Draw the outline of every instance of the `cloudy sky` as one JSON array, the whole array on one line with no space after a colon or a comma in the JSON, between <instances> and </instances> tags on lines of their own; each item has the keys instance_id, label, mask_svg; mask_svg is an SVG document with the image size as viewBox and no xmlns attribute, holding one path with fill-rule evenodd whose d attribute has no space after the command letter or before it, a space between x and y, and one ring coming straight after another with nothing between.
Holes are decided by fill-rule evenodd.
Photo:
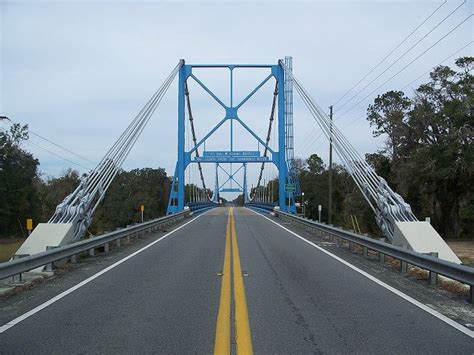
<instances>
[{"instance_id":1,"label":"cloudy sky","mask_svg":"<svg viewBox=\"0 0 474 355\"><path fill-rule=\"evenodd\" d=\"M35 132L94 162L99 160L182 57L189 63L275 63L286 55L293 57L295 75L324 109L334 103L336 124L361 153L372 152L383 146L383 138L372 138L371 130L364 116L367 106L377 94L393 89L403 89L408 95L429 76L425 73L448 57L444 64L451 65L456 57L472 54L473 22L470 18L411 64L413 60L472 14L473 1L340 1L283 2L259 1L234 2L172 1L123 2L99 1L0 1L0 35L1 47L0 70L0 115L7 115L14 121L26 124ZM176 121L177 90L174 82L125 164L124 169L162 166L171 174L176 158ZM70 166L85 172L92 164L33 135L24 146L39 158L44 176L54 176ZM297 156L305 157L314 152L327 159L327 143L299 98L295 96L295 144ZM268 123L274 82L268 82L240 113L242 119L263 136ZM189 83L198 137L202 137L222 116L222 111L197 85ZM199 77L223 98L228 98L228 74L224 71L198 71ZM241 97L267 75L265 71L236 72L235 100ZM206 146L209 151L228 147L228 127L223 127ZM437 12L429 19L352 91L342 97L437 8ZM237 149L256 150L258 145L242 130L236 129ZM207 183L213 186L212 166L206 169ZM405 69L385 84L383 83L407 65ZM250 180L255 180L255 166L250 172ZM269 179L275 171L269 168L265 176Z\"/></svg>"}]
</instances>

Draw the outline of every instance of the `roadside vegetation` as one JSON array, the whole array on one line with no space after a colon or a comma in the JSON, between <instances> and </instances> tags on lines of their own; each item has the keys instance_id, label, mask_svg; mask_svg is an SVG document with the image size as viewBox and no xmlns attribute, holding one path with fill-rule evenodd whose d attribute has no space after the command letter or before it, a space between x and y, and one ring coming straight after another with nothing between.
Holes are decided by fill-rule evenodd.
<instances>
[{"instance_id":1,"label":"roadside vegetation","mask_svg":"<svg viewBox=\"0 0 474 355\"><path fill-rule=\"evenodd\" d=\"M474 156L473 132L474 82L472 73L474 57L464 57L457 60L455 69L443 66L434 69L428 82L409 95L400 91L390 91L376 97L367 110L367 118L373 128L374 137L382 135L387 138L383 149L365 156L366 160L412 207L419 220L429 216L434 226L445 239L465 240L474 237L474 201L473 182ZM40 222L47 222L52 215L57 204L76 188L81 178L76 170L68 169L57 177L43 177L39 171L39 162L21 143L28 139L28 127L15 124L7 131L0 131L0 260L5 260L27 235L25 224L27 218L32 218L35 225ZM145 168L129 171L121 171L114 181L94 216L94 221L89 232L95 234L140 221L140 205L145 205L145 219L155 218L165 214L170 186L170 178L163 168ZM374 235L379 234L373 215L345 168L336 164L333 168L333 224L352 228L353 216L357 217L362 232ZM323 205L322 219L327 222L328 182L328 168L320 157L314 154L297 161L301 185L307 202L306 215L316 220L318 213L318 205ZM188 200L195 189L187 185L186 193ZM277 192L277 179L268 183L275 184L273 191ZM235 202L242 202L242 195Z\"/></svg>"},{"instance_id":2,"label":"roadside vegetation","mask_svg":"<svg viewBox=\"0 0 474 355\"><path fill-rule=\"evenodd\" d=\"M32 218L34 226L41 222L47 222L54 212L57 205L78 186L81 177L77 171L70 169L66 170L58 177L44 177L38 172L39 161L30 153L23 148L22 141L29 139L27 126L21 127L15 124L7 131L0 132L0 249L5 252L9 239L14 245L17 239L23 239L27 237L26 218ZM145 205L145 219L157 218L165 213L169 190L170 180L164 169L143 168L120 172L110 187L106 196L94 215L94 220L89 232L95 234L141 221L140 205Z\"/></svg>"}]
</instances>

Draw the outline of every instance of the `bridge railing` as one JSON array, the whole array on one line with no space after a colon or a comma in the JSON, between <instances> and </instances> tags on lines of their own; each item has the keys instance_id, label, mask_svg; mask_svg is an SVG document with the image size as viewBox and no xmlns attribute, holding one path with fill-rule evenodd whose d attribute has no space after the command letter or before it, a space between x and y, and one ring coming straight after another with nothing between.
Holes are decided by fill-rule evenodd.
<instances>
[{"instance_id":1,"label":"bridge railing","mask_svg":"<svg viewBox=\"0 0 474 355\"><path fill-rule=\"evenodd\" d=\"M198 212L202 211L206 209L212 208L217 206L217 204L212 202L193 202L195 203L190 203L186 204L190 209L190 210L194 212Z\"/></svg>"},{"instance_id":2,"label":"bridge railing","mask_svg":"<svg viewBox=\"0 0 474 355\"><path fill-rule=\"evenodd\" d=\"M344 240L362 247L364 256L368 256L368 250L378 251L380 260L384 260L385 255L400 260L400 271L406 272L408 264L413 265L430 272L429 280L432 285L436 283L438 274L470 286L470 302L474 304L474 268L458 264L440 259L435 256L421 253L410 250L348 231L291 214L276 210L274 212L276 216L301 226L307 230L314 232L321 237L328 237L337 238L339 243Z\"/></svg>"},{"instance_id":3,"label":"bridge railing","mask_svg":"<svg viewBox=\"0 0 474 355\"><path fill-rule=\"evenodd\" d=\"M52 262L68 259L81 253L89 251L99 247L105 247L108 249L109 243L116 241L118 246L122 238L158 230L163 227L177 222L189 216L191 212L188 210L149 221L98 236L90 239L84 240L71 244L62 246L36 254L16 259L6 262L0 264L0 280L8 278L38 268L52 266Z\"/></svg>"},{"instance_id":4,"label":"bridge railing","mask_svg":"<svg viewBox=\"0 0 474 355\"><path fill-rule=\"evenodd\" d=\"M246 207L255 208L262 210L269 211L273 211L276 205L275 203L254 202L250 202L245 204Z\"/></svg>"}]
</instances>

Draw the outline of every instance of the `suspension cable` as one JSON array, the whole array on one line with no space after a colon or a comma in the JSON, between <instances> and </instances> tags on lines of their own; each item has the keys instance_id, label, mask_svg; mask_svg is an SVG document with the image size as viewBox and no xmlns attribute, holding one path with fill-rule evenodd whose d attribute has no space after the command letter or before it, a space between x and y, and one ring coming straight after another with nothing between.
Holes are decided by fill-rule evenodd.
<instances>
[{"instance_id":1,"label":"suspension cable","mask_svg":"<svg viewBox=\"0 0 474 355\"><path fill-rule=\"evenodd\" d=\"M189 95L189 91L187 81L185 83L185 92L186 100L188 111L189 120L191 127L191 129L192 137L195 149L195 156L199 158L199 151L197 147L197 140L195 131L194 122ZM203 174L202 167L200 162L197 162L198 167L200 176L202 183L203 188L208 199L210 200L210 196L208 194Z\"/></svg>"},{"instance_id":2,"label":"suspension cable","mask_svg":"<svg viewBox=\"0 0 474 355\"><path fill-rule=\"evenodd\" d=\"M390 189L384 180L377 175L373 169L359 154L337 127L333 125L331 130L331 123L329 118L299 82L284 65L280 60L280 65L293 76L293 81L298 92L309 110L328 139L333 139L335 151L344 162L355 182L361 191L366 200L377 215L377 218L382 218L382 225L385 219L386 212L396 221L416 221L417 219L407 204L403 201L401 197ZM384 211L385 201L396 207L388 211ZM371 198L375 202L375 206L371 201Z\"/></svg>"},{"instance_id":3,"label":"suspension cable","mask_svg":"<svg viewBox=\"0 0 474 355\"><path fill-rule=\"evenodd\" d=\"M271 137L272 127L274 119L274 115L276 106L276 101L278 94L278 84L276 81L274 91L271 111L267 133L264 151L263 157L267 157L268 151L268 145ZM257 191L260 186L261 181L263 172L265 166L265 162L262 162L261 166L258 180L257 185L255 191ZM255 196L255 192L254 195L251 199L252 201Z\"/></svg>"}]
</instances>

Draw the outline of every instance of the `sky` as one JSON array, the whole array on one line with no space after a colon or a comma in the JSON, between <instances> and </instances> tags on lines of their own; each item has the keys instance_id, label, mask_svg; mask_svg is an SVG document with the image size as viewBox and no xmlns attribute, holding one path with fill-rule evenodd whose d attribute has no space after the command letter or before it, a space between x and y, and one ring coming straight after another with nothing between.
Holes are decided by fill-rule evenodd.
<instances>
[{"instance_id":1,"label":"sky","mask_svg":"<svg viewBox=\"0 0 474 355\"><path fill-rule=\"evenodd\" d=\"M240 63L275 64L285 56L293 56L293 73L322 108L327 108L334 103L335 123L360 153L373 152L383 147L384 137L374 138L365 116L366 109L376 96L390 90L402 90L410 96L419 84L427 81L429 70L448 58L443 64L452 66L456 57L473 54L473 26L472 17L411 64L413 60L473 13L473 1L468 0L433 31L428 33L464 1L455 1L247 1L243 2L167 1L126 2L112 1L0 1L0 115L29 126L31 130L87 159L83 159L33 135L23 146L38 158L43 177L57 176L69 167L87 173L101 158L168 75L181 57L188 63ZM177 86L175 80L123 166L126 170L144 167L164 167L169 175L173 173L177 152ZM329 144L295 92L294 112L296 156L304 158L315 152L327 162ZM195 83L189 82L189 88L198 139L223 117L222 109ZM239 116L263 138L269 121L274 82L270 81L242 109ZM242 98L269 73L262 70L242 71L235 73L234 101ZM228 72L199 70L195 74L222 98L228 99ZM206 150L223 150L229 146L228 126L219 129L206 146ZM243 129L235 128L236 149L257 151L258 145ZM439 7L438 11L389 56L365 79L346 95L349 90ZM214 168L209 165L205 167L206 185L214 187ZM256 183L258 165L249 168L249 186ZM194 182L198 175L195 167L187 171L187 179ZM267 180L276 174L276 169L267 167L264 176ZM407 65L405 69L385 84L383 83ZM7 129L9 124L2 122L0 128ZM228 199L236 195L223 194Z\"/></svg>"}]
</instances>

